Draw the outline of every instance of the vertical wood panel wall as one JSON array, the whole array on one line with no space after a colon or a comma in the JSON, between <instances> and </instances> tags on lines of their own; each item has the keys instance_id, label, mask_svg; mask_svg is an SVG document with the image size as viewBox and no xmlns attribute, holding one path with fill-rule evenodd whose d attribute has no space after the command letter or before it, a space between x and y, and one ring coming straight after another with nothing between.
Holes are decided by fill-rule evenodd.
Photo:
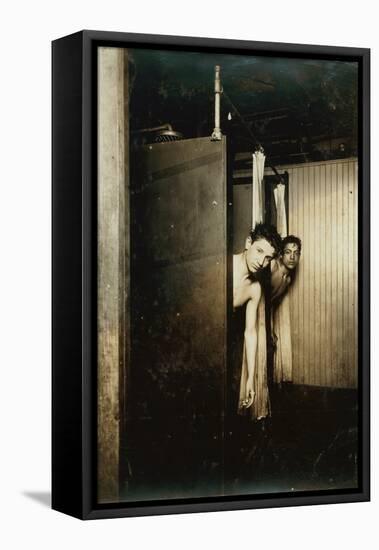
<instances>
[{"instance_id":1,"label":"vertical wood panel wall","mask_svg":"<svg viewBox=\"0 0 379 550\"><path fill-rule=\"evenodd\" d=\"M303 244L302 256L297 279L291 290L291 322L293 354L293 383L345 388L354 388L357 384L357 305L357 216L358 192L357 159L344 159L329 162L283 167L289 174L289 232L300 237Z\"/></svg>"}]
</instances>

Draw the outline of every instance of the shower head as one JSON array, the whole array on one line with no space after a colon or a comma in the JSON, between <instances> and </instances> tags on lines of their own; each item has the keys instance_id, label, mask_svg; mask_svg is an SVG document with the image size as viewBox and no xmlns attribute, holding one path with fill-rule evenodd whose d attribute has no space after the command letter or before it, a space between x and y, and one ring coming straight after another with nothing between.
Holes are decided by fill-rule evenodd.
<instances>
[{"instance_id":1,"label":"shower head","mask_svg":"<svg viewBox=\"0 0 379 550\"><path fill-rule=\"evenodd\" d=\"M167 123L163 125L155 127L150 128L146 128L133 131L132 134L137 134L142 135L147 134L151 134L150 138L144 139L149 143L160 143L164 142L175 141L183 139L183 135L179 132L174 131L171 125Z\"/></svg>"},{"instance_id":2,"label":"shower head","mask_svg":"<svg viewBox=\"0 0 379 550\"><path fill-rule=\"evenodd\" d=\"M179 132L177 132L172 129L162 130L158 132L155 136L154 141L155 143L159 143L173 141L182 140L184 135Z\"/></svg>"}]
</instances>

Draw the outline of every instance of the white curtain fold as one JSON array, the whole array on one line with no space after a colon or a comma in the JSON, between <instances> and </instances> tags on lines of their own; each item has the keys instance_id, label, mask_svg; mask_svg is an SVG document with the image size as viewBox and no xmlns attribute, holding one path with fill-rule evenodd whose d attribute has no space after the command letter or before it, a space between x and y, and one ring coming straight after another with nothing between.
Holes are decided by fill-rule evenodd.
<instances>
[{"instance_id":1,"label":"white curtain fold","mask_svg":"<svg viewBox=\"0 0 379 550\"><path fill-rule=\"evenodd\" d=\"M278 383L292 380L292 353L291 330L289 294L287 292L273 314L273 329L277 338L276 345L276 350L274 356L274 381ZM287 227L287 218L285 206L285 185L280 183L274 190L274 196L276 205L277 219L277 231L283 239L288 234Z\"/></svg>"},{"instance_id":2,"label":"white curtain fold","mask_svg":"<svg viewBox=\"0 0 379 550\"><path fill-rule=\"evenodd\" d=\"M240 385L239 402L239 410L240 414L249 414L253 420L259 420L271 415L271 408L268 388L267 373L267 353L266 336L265 313L265 301L263 292L258 306L256 323L257 331L257 342L254 383L255 397L253 404L248 410L244 409L242 404L247 397L245 389L248 376L248 367L246 353L246 344L244 343Z\"/></svg>"},{"instance_id":3,"label":"white curtain fold","mask_svg":"<svg viewBox=\"0 0 379 550\"><path fill-rule=\"evenodd\" d=\"M253 163L252 164L252 212L251 225L254 229L255 223L263 223L264 211L264 192L263 185L265 161L265 157L264 153L260 151L256 151L252 156Z\"/></svg>"},{"instance_id":4,"label":"white curtain fold","mask_svg":"<svg viewBox=\"0 0 379 550\"><path fill-rule=\"evenodd\" d=\"M287 219L285 205L285 186L286 185L279 183L274 190L274 196L276 205L277 219L277 231L283 239L287 234Z\"/></svg>"}]
</instances>

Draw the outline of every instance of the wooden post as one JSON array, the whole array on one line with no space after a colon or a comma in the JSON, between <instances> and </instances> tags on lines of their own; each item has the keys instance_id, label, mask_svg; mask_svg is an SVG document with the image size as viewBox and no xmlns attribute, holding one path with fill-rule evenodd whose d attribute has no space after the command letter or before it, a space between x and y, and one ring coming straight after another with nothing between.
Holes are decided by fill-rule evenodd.
<instances>
[{"instance_id":1,"label":"wooden post","mask_svg":"<svg viewBox=\"0 0 379 550\"><path fill-rule=\"evenodd\" d=\"M98 51L98 260L98 458L98 503L116 502L119 497L119 470L120 440L123 415L127 341L128 330L126 301L128 297L129 250L128 145L128 109L127 50L121 48L101 47Z\"/></svg>"}]
</instances>

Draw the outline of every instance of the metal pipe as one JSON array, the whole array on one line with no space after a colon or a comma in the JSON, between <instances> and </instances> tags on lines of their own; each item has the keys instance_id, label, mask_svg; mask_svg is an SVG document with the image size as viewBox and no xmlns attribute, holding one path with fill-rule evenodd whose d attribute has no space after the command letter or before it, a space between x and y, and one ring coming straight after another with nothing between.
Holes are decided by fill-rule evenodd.
<instances>
[{"instance_id":1,"label":"metal pipe","mask_svg":"<svg viewBox=\"0 0 379 550\"><path fill-rule=\"evenodd\" d=\"M220 66L216 64L215 69L215 85L214 89L215 93L215 126L211 138L213 140L222 140L222 135L220 125L220 96L222 92L222 89L220 75Z\"/></svg>"},{"instance_id":2,"label":"metal pipe","mask_svg":"<svg viewBox=\"0 0 379 550\"><path fill-rule=\"evenodd\" d=\"M264 150L261 144L257 139L251 130L250 126L247 124L244 118L240 113L226 93L225 92L225 96L229 102L232 107L234 111L238 116L252 138L256 145L258 149L262 151L263 152ZM284 183L284 181L281 175L276 168L272 163L268 162L267 165L272 169L274 173L278 178L280 183Z\"/></svg>"}]
</instances>

